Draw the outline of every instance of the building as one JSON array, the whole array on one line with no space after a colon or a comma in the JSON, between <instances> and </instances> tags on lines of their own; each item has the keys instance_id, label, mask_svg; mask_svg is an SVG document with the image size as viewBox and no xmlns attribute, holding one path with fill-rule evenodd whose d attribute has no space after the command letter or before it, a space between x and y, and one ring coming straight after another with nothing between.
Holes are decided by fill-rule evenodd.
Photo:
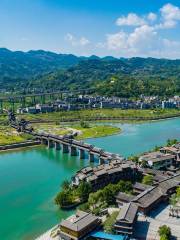
<instances>
[{"instance_id":1,"label":"building","mask_svg":"<svg viewBox=\"0 0 180 240\"><path fill-rule=\"evenodd\" d=\"M116 202L120 208L125 204L129 203L130 202L134 199L134 196L132 195L127 194L123 192L119 192L116 196Z\"/></svg>"},{"instance_id":2,"label":"building","mask_svg":"<svg viewBox=\"0 0 180 240\"><path fill-rule=\"evenodd\" d=\"M114 230L119 234L131 236L133 235L133 228L135 223L137 219L137 216L138 208L136 204L132 202L124 204L123 208L121 208L121 209L118 216L117 217L116 222L114 226Z\"/></svg>"},{"instance_id":3,"label":"building","mask_svg":"<svg viewBox=\"0 0 180 240\"><path fill-rule=\"evenodd\" d=\"M104 187L110 183L116 183L121 180L127 180L132 181L136 179L138 172L137 168L136 168L135 164L129 161L119 160L114 160L109 163L105 164L102 164L92 168L93 167L88 167L84 168L77 172L77 173L72 179L72 185L77 186L78 186L81 181L89 182L91 184L93 191L95 191L99 189Z\"/></svg>"},{"instance_id":4,"label":"building","mask_svg":"<svg viewBox=\"0 0 180 240\"><path fill-rule=\"evenodd\" d=\"M17 114L22 114L27 113L27 112L26 108L18 108L17 110Z\"/></svg>"},{"instance_id":5,"label":"building","mask_svg":"<svg viewBox=\"0 0 180 240\"><path fill-rule=\"evenodd\" d=\"M90 213L88 213L81 211L78 210L75 215L73 215L68 218L60 223L60 235L61 239L68 240L73 240L82 239L94 230L99 227L101 222L100 222L99 218L95 216Z\"/></svg>"},{"instance_id":6,"label":"building","mask_svg":"<svg viewBox=\"0 0 180 240\"><path fill-rule=\"evenodd\" d=\"M39 112L36 108L37 107L26 107L26 112L30 114L35 114Z\"/></svg>"},{"instance_id":7,"label":"building","mask_svg":"<svg viewBox=\"0 0 180 240\"><path fill-rule=\"evenodd\" d=\"M37 111L41 112L42 113L46 113L53 112L54 111L54 107L52 105L44 104L36 104L36 107Z\"/></svg>"},{"instance_id":8,"label":"building","mask_svg":"<svg viewBox=\"0 0 180 240\"><path fill-rule=\"evenodd\" d=\"M143 155L139 158L140 163L141 162L145 161L148 165L149 167L154 169L161 170L166 169L170 167L174 164L175 158L175 156L171 154L167 153L157 152L150 152Z\"/></svg>"},{"instance_id":9,"label":"building","mask_svg":"<svg viewBox=\"0 0 180 240\"><path fill-rule=\"evenodd\" d=\"M133 185L133 192L136 196L137 195L143 192L151 187L151 186L137 182Z\"/></svg>"},{"instance_id":10,"label":"building","mask_svg":"<svg viewBox=\"0 0 180 240\"><path fill-rule=\"evenodd\" d=\"M180 174L178 174L163 180L156 185L149 188L135 197L132 201L138 205L138 210L143 213L146 214L150 212L153 209L160 203L163 202L167 202L170 196L174 193L175 193L176 189L180 184Z\"/></svg>"},{"instance_id":11,"label":"building","mask_svg":"<svg viewBox=\"0 0 180 240\"><path fill-rule=\"evenodd\" d=\"M176 168L180 167L180 143L176 143L178 144L174 144L173 146L167 147L169 146L161 148L160 151L161 152L167 154L171 154L175 156L175 162L174 167Z\"/></svg>"}]
</instances>

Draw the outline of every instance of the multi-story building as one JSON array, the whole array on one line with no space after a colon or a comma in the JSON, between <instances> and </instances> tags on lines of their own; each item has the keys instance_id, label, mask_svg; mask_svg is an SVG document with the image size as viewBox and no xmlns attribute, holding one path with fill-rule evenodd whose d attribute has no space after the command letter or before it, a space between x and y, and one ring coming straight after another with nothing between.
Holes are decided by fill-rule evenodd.
<instances>
[{"instance_id":1,"label":"multi-story building","mask_svg":"<svg viewBox=\"0 0 180 240\"><path fill-rule=\"evenodd\" d=\"M101 223L98 217L95 216L90 213L85 212L81 211L78 210L76 213L60 223L60 234L61 240L74 240L83 239L90 233L94 230L99 227L100 223Z\"/></svg>"},{"instance_id":2,"label":"multi-story building","mask_svg":"<svg viewBox=\"0 0 180 240\"><path fill-rule=\"evenodd\" d=\"M93 189L93 190L97 190L104 187L110 183L116 183L121 180L127 180L132 181L136 179L138 172L136 167L135 164L129 161L118 160L114 160L107 164L103 164L92 168L92 167L83 168L82 170L78 171L76 175L72 178L72 185L77 186L78 186L81 181L90 182Z\"/></svg>"},{"instance_id":3,"label":"multi-story building","mask_svg":"<svg viewBox=\"0 0 180 240\"><path fill-rule=\"evenodd\" d=\"M118 216L117 217L116 222L114 226L116 233L128 236L132 236L133 234L133 228L137 218L137 214L138 208L136 204L132 202L124 204L120 211Z\"/></svg>"},{"instance_id":4,"label":"multi-story building","mask_svg":"<svg viewBox=\"0 0 180 240\"><path fill-rule=\"evenodd\" d=\"M171 154L159 152L150 152L148 153L143 154L145 155L140 156L139 161L141 162L145 161L149 167L154 169L161 170L166 169L170 167L174 164L175 158L175 156Z\"/></svg>"}]
</instances>

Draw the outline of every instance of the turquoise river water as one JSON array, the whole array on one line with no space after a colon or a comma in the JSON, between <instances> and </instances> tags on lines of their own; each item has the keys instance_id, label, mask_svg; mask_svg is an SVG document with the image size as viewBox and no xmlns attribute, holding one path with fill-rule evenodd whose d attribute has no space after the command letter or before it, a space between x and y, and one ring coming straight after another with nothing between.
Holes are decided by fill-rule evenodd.
<instances>
[{"instance_id":1,"label":"turquoise river water","mask_svg":"<svg viewBox=\"0 0 180 240\"><path fill-rule=\"evenodd\" d=\"M0 154L0 240L26 240L33 239L59 222L63 218L67 217L72 212L59 210L54 204L53 199L60 188L60 184L66 179L70 179L73 174L79 169L88 164L88 159L79 161L78 157L71 157L67 154L62 154L61 151L57 151L43 147L31 148L23 150L5 152ZM153 148L156 145L163 145L168 138L175 138L180 139L180 118L168 120L139 124L113 124L118 126L123 130L121 134L102 138L86 140L89 142L106 150L126 156L143 152Z\"/></svg>"}]
</instances>

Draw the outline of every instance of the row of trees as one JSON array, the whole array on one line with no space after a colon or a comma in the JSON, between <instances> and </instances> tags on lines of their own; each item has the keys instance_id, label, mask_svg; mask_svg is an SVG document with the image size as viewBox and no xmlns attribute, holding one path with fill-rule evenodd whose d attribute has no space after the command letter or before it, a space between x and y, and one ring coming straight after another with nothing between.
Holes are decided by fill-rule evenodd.
<instances>
[{"instance_id":1,"label":"row of trees","mask_svg":"<svg viewBox=\"0 0 180 240\"><path fill-rule=\"evenodd\" d=\"M85 182L81 182L78 188L72 187L70 183L68 181L64 181L62 185L62 189L57 195L55 198L55 203L61 207L61 208L66 207L70 207L73 205L78 203L87 201L90 193L92 190L91 186L90 184Z\"/></svg>"},{"instance_id":2,"label":"row of trees","mask_svg":"<svg viewBox=\"0 0 180 240\"><path fill-rule=\"evenodd\" d=\"M89 194L88 202L80 207L83 210L89 210L93 212L94 214L98 214L104 209L115 204L115 197L118 192L125 192L131 194L132 192L132 183L128 181L125 181L121 180L116 184L109 184L105 187L104 188L97 191Z\"/></svg>"}]
</instances>

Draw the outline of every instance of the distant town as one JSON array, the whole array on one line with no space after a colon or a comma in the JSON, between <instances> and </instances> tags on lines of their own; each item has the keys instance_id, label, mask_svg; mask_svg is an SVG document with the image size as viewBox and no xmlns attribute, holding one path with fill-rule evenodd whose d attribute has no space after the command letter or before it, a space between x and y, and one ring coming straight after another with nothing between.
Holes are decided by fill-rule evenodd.
<instances>
[{"instance_id":1,"label":"distant town","mask_svg":"<svg viewBox=\"0 0 180 240\"><path fill-rule=\"evenodd\" d=\"M156 108L165 109L180 109L180 96L175 96L168 99L162 100L155 96L141 96L139 100L133 100L124 98L114 97L93 96L89 95L81 95L75 96L66 96L63 100L57 99L47 104L39 103L26 107L19 107L16 112L19 114L29 113L30 114L43 113L47 113L57 111L66 111L88 109L158 109Z\"/></svg>"}]
</instances>

